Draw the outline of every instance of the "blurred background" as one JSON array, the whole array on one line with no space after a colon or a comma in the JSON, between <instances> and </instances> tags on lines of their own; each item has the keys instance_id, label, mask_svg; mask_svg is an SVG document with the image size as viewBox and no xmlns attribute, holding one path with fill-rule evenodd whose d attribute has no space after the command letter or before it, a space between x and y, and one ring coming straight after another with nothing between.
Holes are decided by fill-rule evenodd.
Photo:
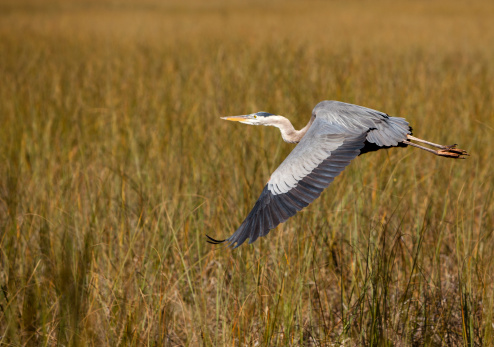
<instances>
[{"instance_id":1,"label":"blurred background","mask_svg":"<svg viewBox=\"0 0 494 347\"><path fill-rule=\"evenodd\" d=\"M178 1L2 0L0 10L0 345L191 345L348 345L490 345L494 343L494 279L492 274L494 238L494 169L490 153L494 145L494 3L490 1ZM299 129L308 122L313 107L321 100L337 100L358 104L408 119L417 137L444 144L457 143L472 155L466 160L447 160L413 148L384 150L358 157L313 204L257 242L234 250L205 243L205 233L222 240L232 234L252 208L269 176L294 147L282 141L277 128L251 127L221 121L218 117L264 111L284 115Z\"/></svg>"}]
</instances>

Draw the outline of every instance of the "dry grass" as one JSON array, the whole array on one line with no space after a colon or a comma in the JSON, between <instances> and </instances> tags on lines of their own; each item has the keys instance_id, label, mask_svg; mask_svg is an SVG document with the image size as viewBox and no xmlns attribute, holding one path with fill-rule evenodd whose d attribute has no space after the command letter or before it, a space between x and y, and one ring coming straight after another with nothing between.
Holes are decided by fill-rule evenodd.
<instances>
[{"instance_id":1,"label":"dry grass","mask_svg":"<svg viewBox=\"0 0 494 347\"><path fill-rule=\"evenodd\" d=\"M23 0L0 3L0 325L0 344L11 345L421 345L494 345L494 255L494 167L490 150L494 145L494 5L491 1L383 2L213 2L209 3L58 1ZM270 174L293 147L282 142L276 129L244 126L220 121L219 116L264 110L289 116L299 128L307 122L313 106L323 99L335 99L364 105L408 118L417 136L441 143L457 142L473 155L466 161L441 159L412 148L383 151L359 157L314 204L254 244L233 251L205 243L205 232L219 238L229 236L248 213Z\"/></svg>"}]
</instances>

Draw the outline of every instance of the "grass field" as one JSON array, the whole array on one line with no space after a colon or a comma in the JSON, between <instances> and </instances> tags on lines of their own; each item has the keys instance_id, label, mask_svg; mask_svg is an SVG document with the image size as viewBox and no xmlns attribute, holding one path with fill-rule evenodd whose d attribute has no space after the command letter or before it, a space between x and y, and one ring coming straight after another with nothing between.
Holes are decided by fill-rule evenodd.
<instances>
[{"instance_id":1,"label":"grass field","mask_svg":"<svg viewBox=\"0 0 494 347\"><path fill-rule=\"evenodd\" d=\"M267 2L69 1L3 0L0 9L0 345L124 346L168 346L389 345L473 346L494 344L494 169L491 152L494 147L494 3L490 1ZM457 143L472 155L466 160L447 160L413 148L383 150L358 157L313 204L257 242L232 250L206 243L205 234L224 239L236 230L255 202L269 176L294 146L283 142L276 128L246 126L222 121L218 117L264 110L289 117L298 129L306 124L316 103L329 98L371 107L409 120L416 136L440 143Z\"/></svg>"}]
</instances>

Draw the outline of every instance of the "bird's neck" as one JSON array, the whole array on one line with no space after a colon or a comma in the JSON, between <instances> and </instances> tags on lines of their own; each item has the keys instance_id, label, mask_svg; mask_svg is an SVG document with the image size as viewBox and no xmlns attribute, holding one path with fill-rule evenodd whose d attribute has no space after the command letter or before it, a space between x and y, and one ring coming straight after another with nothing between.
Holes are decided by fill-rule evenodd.
<instances>
[{"instance_id":1,"label":"bird's neck","mask_svg":"<svg viewBox=\"0 0 494 347\"><path fill-rule=\"evenodd\" d=\"M280 129L281 134L284 141L290 143L297 143L301 140L308 130L314 121L315 117L311 117L310 121L308 123L303 129L297 130L293 127L292 123L286 117L279 116L276 126Z\"/></svg>"}]
</instances>

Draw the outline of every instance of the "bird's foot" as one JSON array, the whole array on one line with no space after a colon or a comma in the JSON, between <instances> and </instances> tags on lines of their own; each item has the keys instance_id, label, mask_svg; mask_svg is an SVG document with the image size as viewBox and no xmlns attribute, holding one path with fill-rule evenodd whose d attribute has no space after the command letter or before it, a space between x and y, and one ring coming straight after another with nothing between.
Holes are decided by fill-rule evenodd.
<instances>
[{"instance_id":1,"label":"bird's foot","mask_svg":"<svg viewBox=\"0 0 494 347\"><path fill-rule=\"evenodd\" d=\"M456 144L449 146L444 146L445 148L437 151L437 155L446 157L450 158L461 159L465 159L465 156L469 156L469 155L466 150L456 148Z\"/></svg>"},{"instance_id":2,"label":"bird's foot","mask_svg":"<svg viewBox=\"0 0 494 347\"><path fill-rule=\"evenodd\" d=\"M412 139L419 142L425 143L429 145L440 149L436 150L405 140L403 143L416 147L442 157L457 159L465 159L465 155L466 156L470 155L465 150L457 148L456 144L448 146L436 144L420 139L415 138L411 136L408 137Z\"/></svg>"}]
</instances>

